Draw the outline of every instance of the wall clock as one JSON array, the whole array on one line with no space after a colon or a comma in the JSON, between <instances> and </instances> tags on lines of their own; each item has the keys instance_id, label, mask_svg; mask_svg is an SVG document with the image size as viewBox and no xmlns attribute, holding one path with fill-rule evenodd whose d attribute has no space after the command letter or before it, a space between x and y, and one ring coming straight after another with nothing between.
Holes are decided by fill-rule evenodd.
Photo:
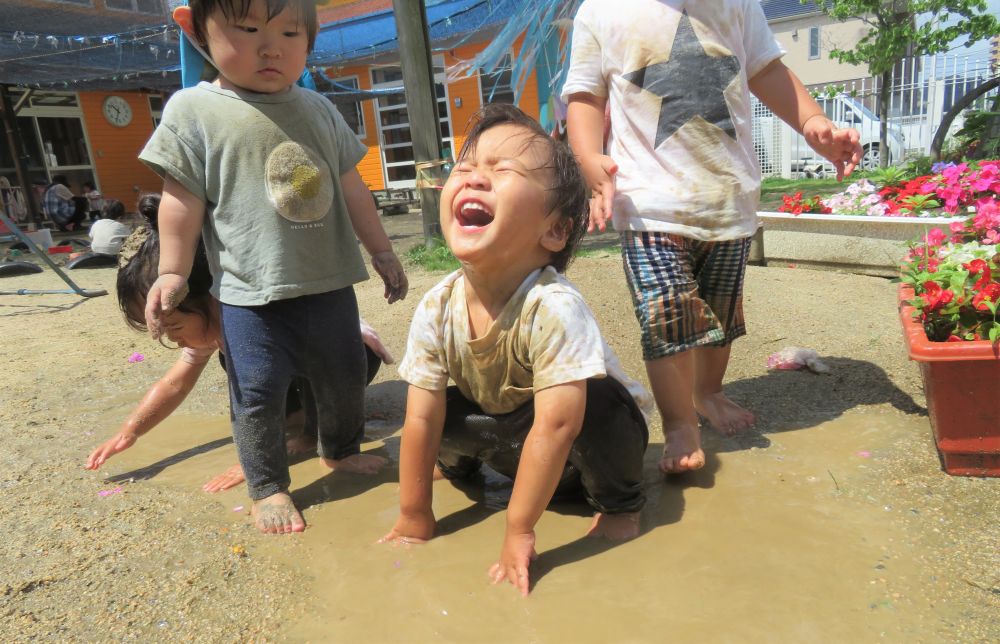
<instances>
[{"instance_id":1,"label":"wall clock","mask_svg":"<svg viewBox=\"0 0 1000 644\"><path fill-rule=\"evenodd\" d=\"M132 109L128 102L121 96L112 95L107 97L103 103L102 111L104 116L109 123L117 127L125 127L130 123L133 117Z\"/></svg>"}]
</instances>

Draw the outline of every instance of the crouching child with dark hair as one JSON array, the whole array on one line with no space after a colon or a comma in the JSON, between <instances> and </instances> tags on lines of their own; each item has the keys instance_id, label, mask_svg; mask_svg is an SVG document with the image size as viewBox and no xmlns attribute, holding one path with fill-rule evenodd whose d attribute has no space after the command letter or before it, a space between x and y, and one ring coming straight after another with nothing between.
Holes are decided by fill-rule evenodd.
<instances>
[{"instance_id":1,"label":"crouching child with dark hair","mask_svg":"<svg viewBox=\"0 0 1000 644\"><path fill-rule=\"evenodd\" d=\"M638 513L644 502L641 465L648 438L646 417L652 409L652 396L624 373L618 359L600 335L596 319L573 284L563 275L587 223L587 187L568 146L549 137L536 122L511 105L490 105L481 110L441 195L440 224L449 248L463 266L426 293L414 316L399 373L409 386L400 458L400 517L384 541L419 542L433 537L432 482L435 478L461 479L475 476L483 463L514 480L501 553L489 573L495 584L507 580L526 596L529 589L529 564L535 556L535 525L553 497L583 496L596 512L589 534L624 540L639 535Z\"/></svg>"}]
</instances>

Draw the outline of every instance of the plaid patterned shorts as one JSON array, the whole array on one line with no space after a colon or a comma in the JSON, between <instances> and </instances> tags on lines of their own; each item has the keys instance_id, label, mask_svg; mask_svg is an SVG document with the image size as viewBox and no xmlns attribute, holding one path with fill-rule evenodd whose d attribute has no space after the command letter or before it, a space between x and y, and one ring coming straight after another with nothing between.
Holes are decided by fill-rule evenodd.
<instances>
[{"instance_id":1,"label":"plaid patterned shorts","mask_svg":"<svg viewBox=\"0 0 1000 644\"><path fill-rule=\"evenodd\" d=\"M641 328L644 360L652 360L701 346L725 346L746 333L742 303L742 289L751 238L711 242L700 241L674 234L658 232L626 231L622 234L622 254L625 271L631 289L635 312Z\"/></svg>"}]
</instances>

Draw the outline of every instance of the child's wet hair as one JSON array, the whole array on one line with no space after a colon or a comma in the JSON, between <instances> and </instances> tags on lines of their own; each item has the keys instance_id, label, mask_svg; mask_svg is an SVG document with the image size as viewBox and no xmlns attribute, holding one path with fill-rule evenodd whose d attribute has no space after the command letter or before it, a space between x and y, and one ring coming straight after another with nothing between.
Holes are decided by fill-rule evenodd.
<instances>
[{"instance_id":1,"label":"child's wet hair","mask_svg":"<svg viewBox=\"0 0 1000 644\"><path fill-rule=\"evenodd\" d=\"M568 145L549 136L538 122L512 104L487 104L473 116L472 126L456 161L460 161L475 152L478 141L487 130L503 125L511 125L523 128L531 134L531 142L537 141L545 145L549 152L549 164L538 169L548 169L552 171L552 183L546 190L549 194L548 204L549 212L557 212L568 225L566 244L564 249L552 255L550 263L558 272L565 272L586 229L589 211L588 192L587 186L576 158Z\"/></svg>"},{"instance_id":2,"label":"child's wet hair","mask_svg":"<svg viewBox=\"0 0 1000 644\"><path fill-rule=\"evenodd\" d=\"M116 199L107 199L101 211L101 215L102 219L118 220L125 215L125 208L123 203Z\"/></svg>"},{"instance_id":3,"label":"child's wet hair","mask_svg":"<svg viewBox=\"0 0 1000 644\"><path fill-rule=\"evenodd\" d=\"M193 28L200 43L206 43L205 26L208 18L214 11L219 10L228 21L237 21L246 18L249 12L254 0L190 0L189 5L191 7ZM318 21L316 8L317 0L263 0L266 10L266 20L269 21L278 15L287 7L298 12L299 21L305 29L308 37L308 50L311 54L318 31Z\"/></svg>"},{"instance_id":4,"label":"child's wet hair","mask_svg":"<svg viewBox=\"0 0 1000 644\"><path fill-rule=\"evenodd\" d=\"M158 276L159 249L158 223L157 218L160 194L148 193L141 195L136 206L140 214L145 218L147 223L134 231L123 244L120 252L116 286L118 303L128 325L135 330L147 331L144 311L147 294ZM188 282L189 293L177 308L182 312L199 314L207 319L213 305L210 291L212 279L203 245L200 240Z\"/></svg>"}]
</instances>

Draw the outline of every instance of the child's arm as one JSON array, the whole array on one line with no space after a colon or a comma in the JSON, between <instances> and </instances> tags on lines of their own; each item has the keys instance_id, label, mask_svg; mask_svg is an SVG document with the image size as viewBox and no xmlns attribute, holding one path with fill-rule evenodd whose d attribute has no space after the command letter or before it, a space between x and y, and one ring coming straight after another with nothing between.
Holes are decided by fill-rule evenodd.
<instances>
[{"instance_id":1,"label":"child's arm","mask_svg":"<svg viewBox=\"0 0 1000 644\"><path fill-rule=\"evenodd\" d=\"M585 177L592 191L588 231L592 232L596 228L603 232L606 228L606 223L612 216L612 207L615 190L614 176L617 171L617 165L604 151L605 112L606 98L583 92L570 95L568 107L567 123L569 143L577 157Z\"/></svg>"},{"instance_id":2,"label":"child's arm","mask_svg":"<svg viewBox=\"0 0 1000 644\"><path fill-rule=\"evenodd\" d=\"M535 557L535 525L552 498L563 471L572 444L581 431L586 403L586 381L577 381L543 389L535 394L535 418L524 444L507 513L505 537L498 562L491 567L489 574L495 584L505 579L517 587L524 597L528 594L530 586L528 571L530 563Z\"/></svg>"},{"instance_id":3,"label":"child's arm","mask_svg":"<svg viewBox=\"0 0 1000 644\"><path fill-rule=\"evenodd\" d=\"M162 331L160 322L162 315L175 308L187 294L187 280L190 274L205 214L205 204L181 184L168 176L165 180L157 217L160 245L160 254L158 272L159 276L149 291L145 310L146 322L152 336L157 339Z\"/></svg>"},{"instance_id":4,"label":"child's arm","mask_svg":"<svg viewBox=\"0 0 1000 644\"><path fill-rule=\"evenodd\" d=\"M822 109L810 95L797 76L779 60L774 60L749 80L750 90L773 112L803 135L809 145L818 153L830 161L836 169L838 181L851 174L862 158L863 151L859 143L859 133L852 128L838 129L826 116Z\"/></svg>"},{"instance_id":5,"label":"child's arm","mask_svg":"<svg viewBox=\"0 0 1000 644\"><path fill-rule=\"evenodd\" d=\"M390 304L398 300L404 299L408 290L408 282L402 266L392 249L391 243L380 222L370 191L354 167L341 177L341 182L349 215L356 234L372 258L372 265L385 284L385 296Z\"/></svg>"},{"instance_id":6,"label":"child's arm","mask_svg":"<svg viewBox=\"0 0 1000 644\"><path fill-rule=\"evenodd\" d=\"M170 415L186 398L197 382L207 363L193 364L183 360L178 360L163 377L153 384L137 407L124 422L116 435L95 449L90 455L85 466L86 469L97 470L112 456L132 446L139 437L145 434Z\"/></svg>"},{"instance_id":7,"label":"child's arm","mask_svg":"<svg viewBox=\"0 0 1000 644\"><path fill-rule=\"evenodd\" d=\"M440 445L446 410L445 391L430 391L411 385L408 390L405 421L402 431L399 471L400 493L400 514L394 527L379 542L400 541L407 543L421 543L434 537L435 521L431 505L434 467Z\"/></svg>"}]
</instances>

